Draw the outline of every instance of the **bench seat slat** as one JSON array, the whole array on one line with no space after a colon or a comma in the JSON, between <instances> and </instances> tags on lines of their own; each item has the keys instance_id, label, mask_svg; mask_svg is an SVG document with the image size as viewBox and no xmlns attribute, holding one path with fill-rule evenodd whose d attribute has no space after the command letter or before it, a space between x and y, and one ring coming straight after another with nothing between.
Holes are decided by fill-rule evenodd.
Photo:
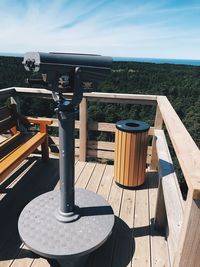
<instances>
[{"instance_id":1,"label":"bench seat slat","mask_svg":"<svg viewBox=\"0 0 200 267\"><path fill-rule=\"evenodd\" d=\"M20 134L16 136L15 134L13 137L14 138L7 142L6 143L2 148L0 145L0 163L5 160L5 158L9 156L11 154L26 142L31 139L34 135L33 133L20 133Z\"/></svg>"},{"instance_id":2,"label":"bench seat slat","mask_svg":"<svg viewBox=\"0 0 200 267\"><path fill-rule=\"evenodd\" d=\"M46 134L44 133L36 133L38 134L34 135L31 139L24 143L18 148L14 151L0 163L0 182L12 171L27 157L43 142L46 137Z\"/></svg>"},{"instance_id":3,"label":"bench seat slat","mask_svg":"<svg viewBox=\"0 0 200 267\"><path fill-rule=\"evenodd\" d=\"M17 131L15 135L8 137L0 143L0 151L4 149L8 144L12 144L14 141L15 143L15 141L21 134L21 132Z\"/></svg>"}]
</instances>

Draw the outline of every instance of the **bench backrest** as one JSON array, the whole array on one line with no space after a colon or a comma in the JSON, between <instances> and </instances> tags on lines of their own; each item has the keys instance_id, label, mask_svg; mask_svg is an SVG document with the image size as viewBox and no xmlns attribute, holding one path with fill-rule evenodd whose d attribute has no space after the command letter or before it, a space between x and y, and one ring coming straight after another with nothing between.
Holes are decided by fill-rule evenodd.
<instances>
[{"instance_id":1,"label":"bench backrest","mask_svg":"<svg viewBox=\"0 0 200 267\"><path fill-rule=\"evenodd\" d=\"M18 123L17 117L16 114L16 106L14 105L9 106L11 107L7 107L5 106L0 108L0 134L6 133L6 132L10 131L14 133L16 131L16 127Z\"/></svg>"}]
</instances>

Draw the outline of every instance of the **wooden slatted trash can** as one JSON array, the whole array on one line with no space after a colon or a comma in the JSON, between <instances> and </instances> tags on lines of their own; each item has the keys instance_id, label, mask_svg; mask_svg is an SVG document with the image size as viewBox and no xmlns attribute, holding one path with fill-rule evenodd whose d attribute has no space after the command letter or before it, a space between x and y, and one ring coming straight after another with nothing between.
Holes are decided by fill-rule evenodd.
<instances>
[{"instance_id":1,"label":"wooden slatted trash can","mask_svg":"<svg viewBox=\"0 0 200 267\"><path fill-rule=\"evenodd\" d=\"M115 142L115 147L114 170L114 174L115 182L119 185L126 187L135 187L143 184L145 180L145 172L146 166L147 150L148 132L150 125L145 122L141 121L133 120L121 120L116 123Z\"/></svg>"}]
</instances>

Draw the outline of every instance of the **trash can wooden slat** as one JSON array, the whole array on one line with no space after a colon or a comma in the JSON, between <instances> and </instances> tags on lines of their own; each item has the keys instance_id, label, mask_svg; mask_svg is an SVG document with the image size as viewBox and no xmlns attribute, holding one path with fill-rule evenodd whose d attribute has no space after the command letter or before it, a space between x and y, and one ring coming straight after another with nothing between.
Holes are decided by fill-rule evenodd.
<instances>
[{"instance_id":1,"label":"trash can wooden slat","mask_svg":"<svg viewBox=\"0 0 200 267\"><path fill-rule=\"evenodd\" d=\"M114 171L114 175L116 183L126 187L135 187L140 185L144 183L145 177L146 162L147 152L147 147L148 131L150 127L147 123L141 121L131 120L118 121L116 125L115 140L115 152Z\"/></svg>"}]
</instances>

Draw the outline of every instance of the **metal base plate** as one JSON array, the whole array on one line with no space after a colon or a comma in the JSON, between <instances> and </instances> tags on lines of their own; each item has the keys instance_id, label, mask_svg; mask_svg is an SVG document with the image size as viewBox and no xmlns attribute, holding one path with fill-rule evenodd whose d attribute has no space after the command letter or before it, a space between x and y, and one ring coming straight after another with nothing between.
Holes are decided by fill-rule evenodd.
<instances>
[{"instance_id":1,"label":"metal base plate","mask_svg":"<svg viewBox=\"0 0 200 267\"><path fill-rule=\"evenodd\" d=\"M19 233L21 238L30 249L41 256L48 258L61 259L67 259L68 257L71 259L85 255L91 252L100 246L105 242L112 232L112 229L114 225L114 215L111 206L100 196L90 191L82 189L75 189L75 204L79 207L80 215L79 219L71 223L67 223L57 220L56 214L59 208L60 200L60 192L52 191L41 195L30 202L23 210L19 218L18 225Z\"/></svg>"}]
</instances>

